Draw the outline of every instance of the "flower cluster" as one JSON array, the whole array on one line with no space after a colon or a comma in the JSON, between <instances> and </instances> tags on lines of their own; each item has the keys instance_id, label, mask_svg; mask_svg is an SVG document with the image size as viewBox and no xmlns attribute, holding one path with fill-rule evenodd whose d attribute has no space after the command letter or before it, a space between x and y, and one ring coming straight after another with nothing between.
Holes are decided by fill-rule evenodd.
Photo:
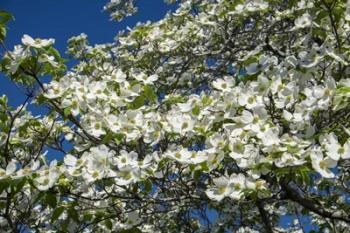
<instances>
[{"instance_id":1,"label":"flower cluster","mask_svg":"<svg viewBox=\"0 0 350 233\"><path fill-rule=\"evenodd\" d=\"M177 10L158 22L139 24L128 33L119 33L115 43L90 46L85 34L69 39L67 53L80 62L66 72L63 60L53 47L54 39L33 39L27 35L23 36L21 45L6 53L2 62L2 70L14 81L35 89L34 83L38 84L40 93L33 91L34 102L49 107L50 111L46 117L34 117L21 107L11 112L2 101L0 144L5 158L0 164L0 197L13 199L5 215L0 211L0 223L13 230L13 220L18 216L29 218L24 224L29 229L39 229L43 232L57 231L70 232L110 232L126 230L132 232L216 232L230 231L237 232L296 232L302 228L299 212L311 215L315 222L327 221L319 225L320 230L328 230L327 219L332 219L332 226L340 231L349 227L350 220L348 215L350 136L348 128L350 119L349 16L350 3L330 3L326 1L276 1L182 0ZM134 1L112 1L105 7L117 20L135 12ZM295 216L297 222L288 227L280 227L279 219L284 215ZM34 208L28 211L16 209L15 204L26 198ZM49 159L53 149L63 154L61 160ZM44 75L52 75L50 83L43 83L40 78ZM212 210L217 217L206 218ZM6 205L2 198L0 204Z\"/></svg>"}]
</instances>

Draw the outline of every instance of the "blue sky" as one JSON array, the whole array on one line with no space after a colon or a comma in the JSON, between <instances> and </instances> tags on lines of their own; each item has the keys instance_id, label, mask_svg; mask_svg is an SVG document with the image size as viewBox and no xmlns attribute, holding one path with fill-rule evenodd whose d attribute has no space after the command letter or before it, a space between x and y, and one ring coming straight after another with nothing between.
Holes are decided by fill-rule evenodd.
<instances>
[{"instance_id":1,"label":"blue sky","mask_svg":"<svg viewBox=\"0 0 350 233\"><path fill-rule=\"evenodd\" d=\"M83 32L87 34L89 39L90 44L103 43L112 42L117 32L126 28L127 26L132 27L139 21L144 22L148 20L155 21L161 19L171 8L167 5L163 3L163 0L146 0L138 1L139 13L135 16L126 18L126 20L119 22L110 21L108 12L103 12L103 7L108 0L12 0L0 0L0 9L8 11L14 15L15 21L9 23L9 27L8 36L5 42L8 48L12 50L14 45L19 44L23 34L28 34L33 37L48 38L54 38L56 42L55 47L60 51L63 56L66 48L66 42L70 37L78 35ZM7 80L1 73L0 75L0 96L6 94L9 98L9 103L13 106L18 106L26 98L15 85Z\"/></svg>"},{"instance_id":2,"label":"blue sky","mask_svg":"<svg viewBox=\"0 0 350 233\"><path fill-rule=\"evenodd\" d=\"M163 0L146 0L138 1L139 12L135 15L131 17L127 17L124 21L120 22L111 21L108 12L103 12L103 6L109 1L93 0L0 0L0 10L5 10L11 13L16 19L8 24L8 34L5 43L8 49L12 50L15 44L20 44L23 34L27 34L35 38L55 38L55 48L59 50L62 56L68 58L65 54L68 39L81 33L87 33L90 45L113 42L115 37L120 30L124 30L127 26L132 27L138 22L155 21L163 18L166 13L175 7L164 4ZM0 72L0 97L4 94L8 96L9 106L16 107L21 105L26 98L23 90L17 86ZM43 108L31 104L27 109L31 111L34 115L40 115L46 112ZM49 160L54 159L60 159L62 155L49 150L48 156Z\"/></svg>"}]
</instances>

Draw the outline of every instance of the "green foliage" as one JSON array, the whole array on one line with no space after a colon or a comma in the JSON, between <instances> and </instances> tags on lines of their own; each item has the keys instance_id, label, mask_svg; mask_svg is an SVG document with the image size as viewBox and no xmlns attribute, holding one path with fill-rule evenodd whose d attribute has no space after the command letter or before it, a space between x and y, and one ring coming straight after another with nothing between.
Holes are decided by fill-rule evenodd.
<instances>
[{"instance_id":1,"label":"green foliage","mask_svg":"<svg viewBox=\"0 0 350 233\"><path fill-rule=\"evenodd\" d=\"M14 20L14 18L10 13L6 11L0 10L0 43L2 43L6 37L7 33L7 24L10 20Z\"/></svg>"}]
</instances>

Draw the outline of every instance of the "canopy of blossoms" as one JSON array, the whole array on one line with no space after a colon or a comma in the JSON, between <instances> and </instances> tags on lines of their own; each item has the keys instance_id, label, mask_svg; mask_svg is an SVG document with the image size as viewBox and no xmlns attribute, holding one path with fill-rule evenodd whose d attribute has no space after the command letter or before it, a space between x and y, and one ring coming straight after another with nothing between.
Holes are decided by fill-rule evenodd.
<instances>
[{"instance_id":1,"label":"canopy of blossoms","mask_svg":"<svg viewBox=\"0 0 350 233\"><path fill-rule=\"evenodd\" d=\"M54 39L36 39L23 34L22 44L6 50L5 25L10 16L0 12L0 38L5 52L1 62L1 70L7 77L25 90L27 95L25 103L17 108L8 107L6 95L0 98L0 228L2 232L266 232L303 232L305 225L314 226L321 232L347 232L350 228L350 2L324 0L279 1L273 0L176 0L167 2L179 6L175 12L169 12L162 20L152 23L140 23L128 32L121 32L114 43L90 46L85 33L69 39L67 52L78 64L67 70L64 60L54 46ZM113 0L104 7L114 19L119 20L136 12L135 2L131 0ZM47 109L45 116L34 116L26 107L35 104ZM48 160L50 153L63 155L61 160ZM50 76L52 81L44 83L43 78ZM285 224L281 221L287 217L291 223Z\"/></svg>"}]
</instances>

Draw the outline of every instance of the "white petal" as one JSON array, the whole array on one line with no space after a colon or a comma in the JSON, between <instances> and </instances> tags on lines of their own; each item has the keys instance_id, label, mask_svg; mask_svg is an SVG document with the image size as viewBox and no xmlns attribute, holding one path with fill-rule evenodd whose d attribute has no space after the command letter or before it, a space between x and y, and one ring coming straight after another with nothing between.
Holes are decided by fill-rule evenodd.
<instances>
[{"instance_id":1,"label":"white petal","mask_svg":"<svg viewBox=\"0 0 350 233\"><path fill-rule=\"evenodd\" d=\"M35 42L33 38L26 34L25 35L24 34L22 38L22 42L24 45L31 46L35 43Z\"/></svg>"},{"instance_id":2,"label":"white petal","mask_svg":"<svg viewBox=\"0 0 350 233\"><path fill-rule=\"evenodd\" d=\"M12 161L7 165L6 170L6 175L10 175L15 172L17 167L15 161Z\"/></svg>"}]
</instances>

